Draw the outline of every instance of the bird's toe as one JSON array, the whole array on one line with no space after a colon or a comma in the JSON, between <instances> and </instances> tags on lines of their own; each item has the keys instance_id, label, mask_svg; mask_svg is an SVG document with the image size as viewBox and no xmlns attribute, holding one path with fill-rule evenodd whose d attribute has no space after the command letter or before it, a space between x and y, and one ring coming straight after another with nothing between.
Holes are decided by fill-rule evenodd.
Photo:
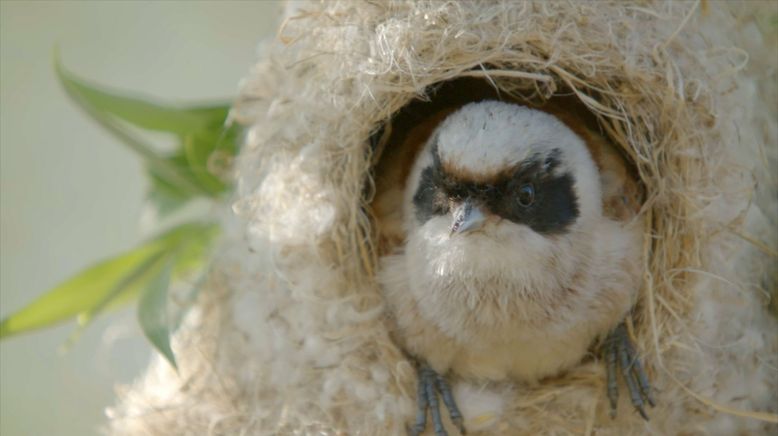
<instances>
[{"instance_id":1,"label":"bird's toe","mask_svg":"<svg viewBox=\"0 0 778 436\"><path fill-rule=\"evenodd\" d=\"M605 342L604 349L607 368L607 389L611 410L611 417L615 417L618 395L618 389L616 380L617 366L620 370L628 388L632 405L644 419L649 420L644 407L646 403L653 407L655 403L647 376L627 332L626 326L623 321L610 334Z\"/></svg>"},{"instance_id":2,"label":"bird's toe","mask_svg":"<svg viewBox=\"0 0 778 436\"><path fill-rule=\"evenodd\" d=\"M465 434L464 420L455 401L449 384L445 378L426 365L421 365L418 369L417 406L416 419L413 426L408 432L413 436L417 436L422 434L426 428L427 420L427 411L430 412L433 428L436 436L447 436L439 406L439 394L448 412L452 423L460 430L461 434Z\"/></svg>"}]
</instances>

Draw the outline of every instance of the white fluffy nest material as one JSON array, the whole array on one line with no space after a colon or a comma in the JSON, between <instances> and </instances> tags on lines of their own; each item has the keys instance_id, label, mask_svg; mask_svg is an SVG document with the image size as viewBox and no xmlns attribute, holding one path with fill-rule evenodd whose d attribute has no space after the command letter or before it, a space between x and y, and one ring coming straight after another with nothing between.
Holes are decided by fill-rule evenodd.
<instances>
[{"instance_id":1,"label":"white fluffy nest material","mask_svg":"<svg viewBox=\"0 0 778 436\"><path fill-rule=\"evenodd\" d=\"M634 334L656 388L658 403L647 423L631 411L623 388L617 420L608 418L603 363L593 356L565 375L531 386L458 382L454 389L472 434L752 434L778 431L778 326L768 310L770 291L775 289L778 205L775 172L778 150L775 3L652 2L384 1L343 0L291 5L278 34L244 84L234 116L250 127L236 168L238 191L230 232L199 303L176 337L175 350L181 367L178 375L158 358L138 383L120 392L118 406L110 410L110 433L154 435L323 434L402 434L414 411L416 374L389 337L375 280L376 234L369 212L372 161L370 135L413 99L435 98L432 85L463 76L482 78L503 93L537 101L558 93L572 93L595 114L603 130L636 167L646 193L645 276L634 318Z\"/></svg>"}]
</instances>

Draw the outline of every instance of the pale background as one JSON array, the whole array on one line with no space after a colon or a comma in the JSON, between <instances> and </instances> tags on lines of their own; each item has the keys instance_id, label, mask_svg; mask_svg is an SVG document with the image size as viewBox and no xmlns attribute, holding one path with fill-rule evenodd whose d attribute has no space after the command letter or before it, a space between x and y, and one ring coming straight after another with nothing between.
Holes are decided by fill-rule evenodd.
<instances>
[{"instance_id":1,"label":"pale background","mask_svg":"<svg viewBox=\"0 0 778 436\"><path fill-rule=\"evenodd\" d=\"M16 2L0 0L0 316L6 316L62 280L99 259L133 247L139 240L139 219L144 206L145 181L140 163L130 151L110 137L71 104L56 81L52 66L52 49L58 44L64 65L78 75L118 89L134 90L164 99L183 102L234 97L239 79L244 76L255 58L257 42L272 35L280 8L276 2ZM113 402L113 385L132 381L145 366L151 350L137 328L133 309L97 321L67 354L58 350L73 330L73 324L0 341L0 432L3 436L36 435L93 435L105 421L104 408Z\"/></svg>"}]
</instances>

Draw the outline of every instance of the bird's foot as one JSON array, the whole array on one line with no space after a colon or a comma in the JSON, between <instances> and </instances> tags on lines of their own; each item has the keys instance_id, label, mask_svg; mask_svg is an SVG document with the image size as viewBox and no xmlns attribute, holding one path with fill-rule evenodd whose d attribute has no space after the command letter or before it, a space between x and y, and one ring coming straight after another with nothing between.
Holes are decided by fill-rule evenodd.
<instances>
[{"instance_id":1,"label":"bird's foot","mask_svg":"<svg viewBox=\"0 0 778 436\"><path fill-rule=\"evenodd\" d=\"M462 415L457 406L452 394L450 386L444 377L437 373L428 366L424 364L419 366L417 371L418 379L418 399L416 420L413 427L409 430L410 435L417 436L423 433L426 427L427 417L427 410L429 410L431 415L434 429L436 436L448 436L443 424L439 406L438 394L439 394L448 410L449 414L451 420L461 433L465 435L465 431Z\"/></svg>"},{"instance_id":2,"label":"bird's foot","mask_svg":"<svg viewBox=\"0 0 778 436\"><path fill-rule=\"evenodd\" d=\"M611 332L605 342L604 347L607 369L607 390L610 403L610 416L615 419L618 396L618 387L616 379L617 367L619 367L626 382L629 391L632 404L644 419L649 420L644 407L647 402L652 408L655 404L651 392L651 388L646 375L627 332L626 326L623 321Z\"/></svg>"}]
</instances>

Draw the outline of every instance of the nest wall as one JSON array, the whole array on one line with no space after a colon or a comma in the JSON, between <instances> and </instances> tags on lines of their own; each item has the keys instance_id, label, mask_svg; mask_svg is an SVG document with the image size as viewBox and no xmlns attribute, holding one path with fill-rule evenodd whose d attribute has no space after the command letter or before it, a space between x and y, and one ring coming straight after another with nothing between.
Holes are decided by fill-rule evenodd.
<instances>
[{"instance_id":1,"label":"nest wall","mask_svg":"<svg viewBox=\"0 0 778 436\"><path fill-rule=\"evenodd\" d=\"M776 3L654 2L539 2L343 1L288 4L277 38L264 46L262 58L245 80L233 116L248 127L244 147L236 164L237 196L232 213L225 213L226 236L199 302L175 337L179 374L155 359L143 379L120 390L118 405L109 411L111 434L403 434L414 413L415 372L387 332L380 293L374 278L377 263L376 230L369 211L374 190L373 167L378 158L370 138L412 101L434 100L440 83L464 77L483 79L500 94L539 103L562 92L574 97L594 115L601 129L632 163L645 191L644 277L633 319L633 333L660 400L648 423L632 412L623 390L617 420L608 417L604 365L594 356L564 375L530 386L459 381L454 388L471 434L697 434L767 433L778 430L778 325L768 309L776 278L776 160L778 155L775 26L763 18L778 15Z\"/></svg>"}]
</instances>

